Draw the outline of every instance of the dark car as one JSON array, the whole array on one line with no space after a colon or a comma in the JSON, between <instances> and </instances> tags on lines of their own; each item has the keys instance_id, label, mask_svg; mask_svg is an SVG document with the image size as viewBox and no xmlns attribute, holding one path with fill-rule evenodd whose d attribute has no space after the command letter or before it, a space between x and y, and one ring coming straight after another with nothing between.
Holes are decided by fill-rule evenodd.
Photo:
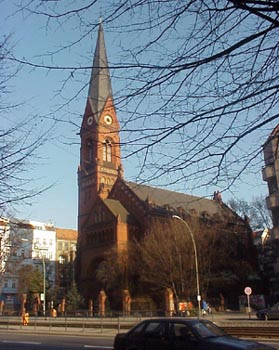
<instances>
[{"instance_id":1,"label":"dark car","mask_svg":"<svg viewBox=\"0 0 279 350\"><path fill-rule=\"evenodd\" d=\"M275 319L279 319L279 303L276 303L276 304L269 308L264 309L257 311L256 315L257 317L258 318L264 320Z\"/></svg>"},{"instance_id":2,"label":"dark car","mask_svg":"<svg viewBox=\"0 0 279 350\"><path fill-rule=\"evenodd\" d=\"M275 348L267 345L252 341L245 340L230 336L213 323L207 320L186 320L182 318L157 318L143 321L126 333L116 335L114 342L114 350L183 350L191 349L198 350L241 350L270 350Z\"/></svg>"}]
</instances>

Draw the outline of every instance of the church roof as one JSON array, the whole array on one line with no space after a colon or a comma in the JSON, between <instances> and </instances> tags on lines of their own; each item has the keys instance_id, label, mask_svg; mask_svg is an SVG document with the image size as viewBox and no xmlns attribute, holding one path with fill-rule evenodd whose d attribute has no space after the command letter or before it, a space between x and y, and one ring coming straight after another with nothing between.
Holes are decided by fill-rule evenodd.
<instances>
[{"instance_id":1,"label":"church roof","mask_svg":"<svg viewBox=\"0 0 279 350\"><path fill-rule=\"evenodd\" d=\"M103 200L105 204L109 209L115 216L116 217L120 214L121 222L128 222L130 217L129 213L121 203L120 201L113 199L108 199L108 198Z\"/></svg>"},{"instance_id":2,"label":"church roof","mask_svg":"<svg viewBox=\"0 0 279 350\"><path fill-rule=\"evenodd\" d=\"M217 214L222 215L228 215L229 211L233 217L234 212L225 205L220 202L216 200L208 199L203 197L199 197L178 192L168 190L130 182L124 181L140 199L156 206L164 207L170 209L177 211L183 209L186 213L193 214L201 215L205 212L211 216Z\"/></svg>"},{"instance_id":3,"label":"church roof","mask_svg":"<svg viewBox=\"0 0 279 350\"><path fill-rule=\"evenodd\" d=\"M88 100L90 104L95 117L97 122L106 102L108 97L112 97L112 93L111 82L106 51L103 29L102 23L100 23L99 28L92 69L89 88L88 95Z\"/></svg>"}]
</instances>

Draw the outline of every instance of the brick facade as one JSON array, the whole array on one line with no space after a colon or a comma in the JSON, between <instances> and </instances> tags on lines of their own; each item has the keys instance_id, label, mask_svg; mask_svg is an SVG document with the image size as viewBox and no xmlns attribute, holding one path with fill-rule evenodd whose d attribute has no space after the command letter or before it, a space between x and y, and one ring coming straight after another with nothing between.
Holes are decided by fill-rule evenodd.
<instances>
[{"instance_id":1,"label":"brick facade","mask_svg":"<svg viewBox=\"0 0 279 350\"><path fill-rule=\"evenodd\" d=\"M121 162L120 141L119 133L120 129L114 105L103 34L103 28L100 24L88 96L80 132L81 141L80 160L78 171L78 184L79 194L78 217L77 271L77 279L80 291L88 299L96 299L99 292L103 287L96 278L96 271L106 252L113 248L120 251L126 247L129 240L136 238L141 240L153 218L165 220L175 214L185 217L191 215L215 222L226 221L232 231L241 230L243 239L247 248L252 247L251 230L248 224L234 213L224 204L220 201L202 198L151 187L125 181ZM117 291L120 296L121 291Z\"/></svg>"}]
</instances>

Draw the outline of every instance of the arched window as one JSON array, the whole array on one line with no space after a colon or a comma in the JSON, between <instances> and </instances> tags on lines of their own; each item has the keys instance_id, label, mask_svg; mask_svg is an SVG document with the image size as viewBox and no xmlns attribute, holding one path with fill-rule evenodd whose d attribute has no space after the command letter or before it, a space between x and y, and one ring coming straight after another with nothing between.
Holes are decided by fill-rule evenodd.
<instances>
[{"instance_id":1,"label":"arched window","mask_svg":"<svg viewBox=\"0 0 279 350\"><path fill-rule=\"evenodd\" d=\"M103 143L103 161L110 162L112 161L112 145L110 140L106 139Z\"/></svg>"}]
</instances>

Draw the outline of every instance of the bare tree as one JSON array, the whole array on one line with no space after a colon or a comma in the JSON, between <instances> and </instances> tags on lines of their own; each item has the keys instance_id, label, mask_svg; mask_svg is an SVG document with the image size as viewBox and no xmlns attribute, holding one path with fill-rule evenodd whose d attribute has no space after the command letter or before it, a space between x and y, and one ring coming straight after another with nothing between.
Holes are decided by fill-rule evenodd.
<instances>
[{"instance_id":1,"label":"bare tree","mask_svg":"<svg viewBox=\"0 0 279 350\"><path fill-rule=\"evenodd\" d=\"M43 288L43 277L42 273L33 266L31 265L21 265L21 266L18 270L18 293L19 295L23 294L27 294L31 291L34 293L38 293L42 292Z\"/></svg>"},{"instance_id":2,"label":"bare tree","mask_svg":"<svg viewBox=\"0 0 279 350\"><path fill-rule=\"evenodd\" d=\"M19 66L12 64L9 58L11 54L10 43L10 37L5 37L0 43L0 111L1 115L0 138L0 190L1 194L0 203L0 216L7 215L17 204L30 201L35 196L40 194L50 186L36 188L34 185L34 176L30 175L26 176L26 169L30 170L36 165L35 161L38 161L38 149L47 141L51 127L44 131L40 126L37 116L24 117L20 120L14 120L13 113L23 107L23 102L12 103L13 98L9 98L12 94L11 85L19 70Z\"/></svg>"},{"instance_id":3,"label":"bare tree","mask_svg":"<svg viewBox=\"0 0 279 350\"><path fill-rule=\"evenodd\" d=\"M120 252L114 249L107 253L104 260L100 265L97 271L97 276L107 290L128 288L133 296L148 293L156 295L168 288L173 290L176 302L197 295L197 278L193 245L190 234L182 223L167 220L163 222L155 219L144 237L130 244L128 251L124 250ZM187 221L195 238L197 249L199 280L202 295L214 294L218 296L220 291L229 293L228 289L235 285L241 289L247 280L257 273L255 266L251 263L250 256L254 252L248 252L249 248L245 247L246 234L236 227L234 232L227 228L225 223L211 222L189 218ZM244 267L240 274L239 266Z\"/></svg>"},{"instance_id":4,"label":"bare tree","mask_svg":"<svg viewBox=\"0 0 279 350\"><path fill-rule=\"evenodd\" d=\"M278 121L278 2L273 0L268 1L204 0L171 1L159 2L150 0L136 1L120 1L104 3L98 0L77 2L29 0L20 0L21 11L35 14L46 23L48 30L58 25L68 30L77 27L81 34L48 56L52 59L69 47L73 49L86 40L91 43L90 35L96 31L100 7L103 18L103 22L107 32L113 32L119 49L116 56L110 52L108 57L115 62L110 64L111 71L118 83L115 99L122 122L123 153L125 157L135 156L139 164L138 180L177 186L184 189L218 185L224 189L232 186L240 176L259 168L261 145ZM83 71L90 69L91 63L81 66L62 67L46 62L26 60L12 57L28 65L49 69L63 69L66 73L63 87L80 79ZM69 99L83 92L83 84Z\"/></svg>"},{"instance_id":5,"label":"bare tree","mask_svg":"<svg viewBox=\"0 0 279 350\"><path fill-rule=\"evenodd\" d=\"M169 287L173 290L176 300L180 300L181 297L185 298L195 294L195 269L192 244L190 235L185 234L183 228L178 229L178 227L169 223L163 224L155 221L142 241L138 243L138 249L142 264L140 271L140 280L145 283L154 290L164 290Z\"/></svg>"},{"instance_id":6,"label":"bare tree","mask_svg":"<svg viewBox=\"0 0 279 350\"><path fill-rule=\"evenodd\" d=\"M128 253L126 249L121 250L123 251L118 251L116 247L114 247L106 253L104 259L98 267L96 274L97 279L101 282L104 288L108 290L117 287L121 289L127 288L128 259Z\"/></svg>"},{"instance_id":7,"label":"bare tree","mask_svg":"<svg viewBox=\"0 0 279 350\"><path fill-rule=\"evenodd\" d=\"M230 199L227 204L237 213L242 217L248 217L250 225L254 230L268 228L270 229L272 226L272 219L271 212L267 208L265 198L265 196L257 196L253 198L249 202L244 199Z\"/></svg>"}]
</instances>

